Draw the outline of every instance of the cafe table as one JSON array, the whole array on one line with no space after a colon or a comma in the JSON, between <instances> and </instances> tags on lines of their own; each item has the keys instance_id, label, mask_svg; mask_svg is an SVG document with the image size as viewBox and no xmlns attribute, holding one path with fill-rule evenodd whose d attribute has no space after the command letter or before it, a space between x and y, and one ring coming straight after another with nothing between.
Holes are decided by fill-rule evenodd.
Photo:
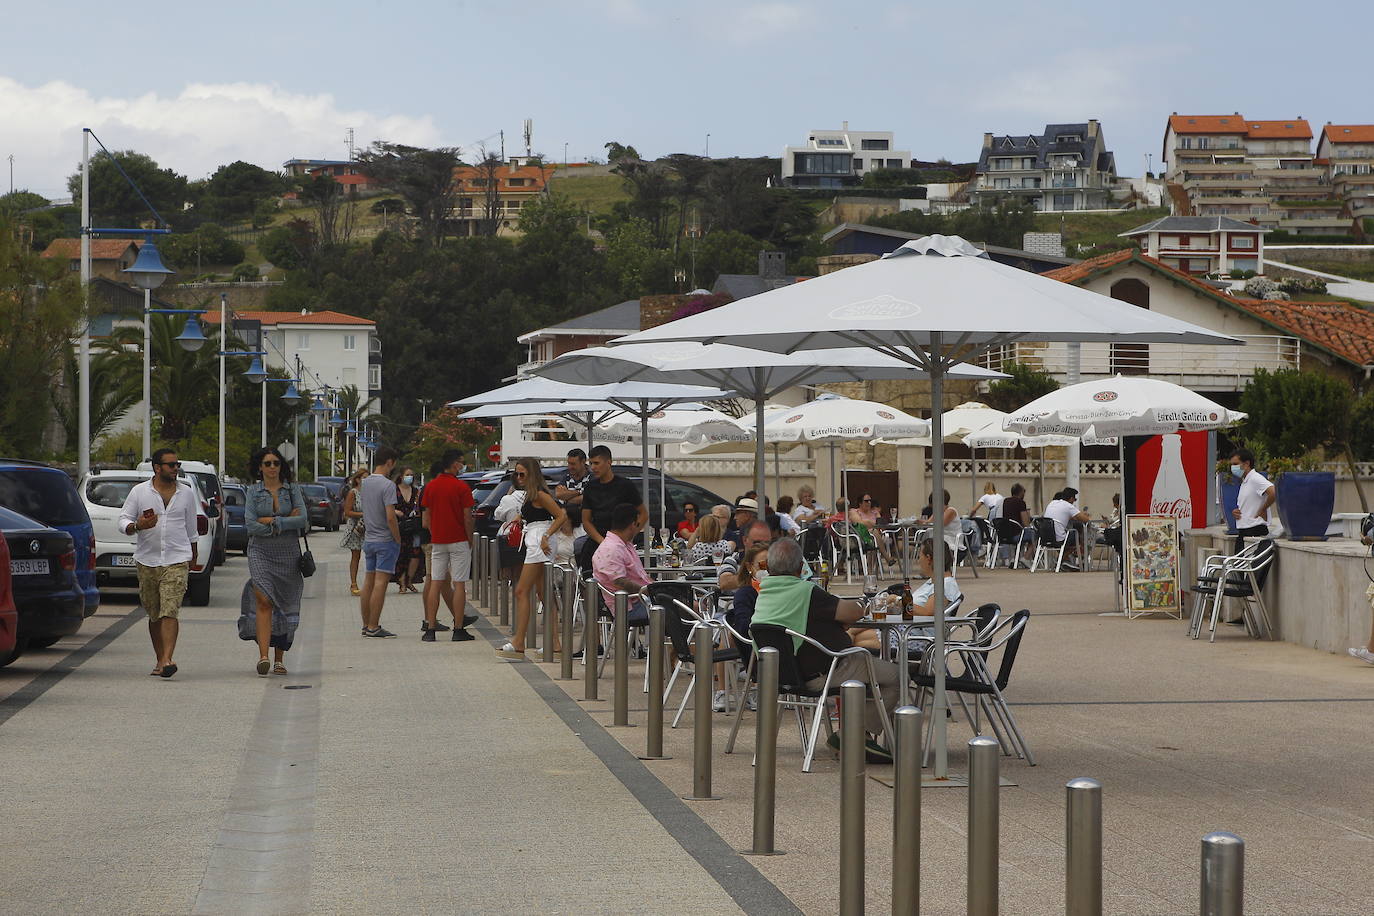
<instances>
[{"instance_id":1,"label":"cafe table","mask_svg":"<svg viewBox=\"0 0 1374 916\"><path fill-rule=\"evenodd\" d=\"M880 631L884 656L888 649L888 632L896 632L901 655L900 670L906 675L899 678L899 706L909 705L910 665L910 646L907 636L912 629L934 627L935 621L934 616L916 616L910 619L903 619L899 615L890 615L881 620L866 616L849 625L856 628L872 628ZM977 618L967 616L945 617L945 623L947 627L958 625L977 626Z\"/></svg>"}]
</instances>

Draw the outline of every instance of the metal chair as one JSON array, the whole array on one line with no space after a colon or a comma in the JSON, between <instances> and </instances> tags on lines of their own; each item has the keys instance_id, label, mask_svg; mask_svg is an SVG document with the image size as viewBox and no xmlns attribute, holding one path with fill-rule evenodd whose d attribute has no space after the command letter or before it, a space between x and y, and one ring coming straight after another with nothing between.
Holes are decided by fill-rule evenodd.
<instances>
[{"instance_id":1,"label":"metal chair","mask_svg":"<svg viewBox=\"0 0 1374 916\"><path fill-rule=\"evenodd\" d=\"M1054 571L1059 572L1062 567L1065 552L1070 544L1078 544L1078 532L1076 528L1069 528L1064 539L1059 541L1053 519L1039 516L1032 518L1032 524L1036 533L1036 547L1029 571L1035 572L1042 557L1046 558L1047 570L1049 554L1057 551Z\"/></svg>"},{"instance_id":2,"label":"metal chair","mask_svg":"<svg viewBox=\"0 0 1374 916\"><path fill-rule=\"evenodd\" d=\"M831 529L836 542L834 546L837 562L845 562L846 583L852 582L852 558L857 556L861 570L861 577L868 575L867 552L877 548L866 548L862 540L851 524L847 522L836 522Z\"/></svg>"},{"instance_id":3,"label":"metal chair","mask_svg":"<svg viewBox=\"0 0 1374 916\"><path fill-rule=\"evenodd\" d=\"M1013 551L1010 568L1018 569L1023 550L1023 542L1025 527L1015 520L998 517L990 522L994 532L994 539L988 554L988 568L995 568L1003 547L1011 547Z\"/></svg>"},{"instance_id":4,"label":"metal chair","mask_svg":"<svg viewBox=\"0 0 1374 916\"><path fill-rule=\"evenodd\" d=\"M666 702L680 673L689 668L691 677L670 727L676 728L694 691L698 685L698 676L702 675L709 689L711 673L698 671L694 655L694 639L697 631L703 628L713 631L713 642L722 627L714 621L702 619L692 606L676 598L669 597L665 601L659 596L659 605L665 609L665 630L677 657L673 672L665 688L663 700ZM728 647L713 650L713 663L726 662L738 663L742 657L738 648ZM734 696L733 687L727 687L727 709Z\"/></svg>"},{"instance_id":5,"label":"metal chair","mask_svg":"<svg viewBox=\"0 0 1374 916\"><path fill-rule=\"evenodd\" d=\"M828 698L840 694L840 685L835 681L835 670L840 659L849 655L861 655L866 662L868 699L877 704L884 734L890 736L892 732L877 680L873 656L863 647L851 647L836 653L813 639L784 627L765 624L753 624L750 631L757 649L773 647L779 651L779 707L794 709L804 752L802 772L810 772L822 719L826 722L827 736L834 732L828 713ZM796 659L794 642L798 638L831 659L821 688L815 691L807 687ZM812 721L808 731L803 716L802 709L813 709Z\"/></svg>"},{"instance_id":6,"label":"metal chair","mask_svg":"<svg viewBox=\"0 0 1374 916\"><path fill-rule=\"evenodd\" d=\"M1229 556L1218 554L1207 557L1193 587L1194 605L1190 621L1189 636L1199 639L1207 602L1211 603L1210 625L1211 635L1209 641L1214 642L1223 597L1242 599L1242 618L1248 634L1255 638L1275 637L1263 598L1258 576L1272 563L1277 551L1272 538L1262 538L1248 545L1240 553Z\"/></svg>"}]
</instances>

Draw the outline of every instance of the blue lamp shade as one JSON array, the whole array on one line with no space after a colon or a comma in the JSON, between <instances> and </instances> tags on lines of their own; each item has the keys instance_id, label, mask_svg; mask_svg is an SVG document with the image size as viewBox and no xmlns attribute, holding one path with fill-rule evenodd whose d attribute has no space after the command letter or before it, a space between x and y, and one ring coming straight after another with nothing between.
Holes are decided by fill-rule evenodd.
<instances>
[{"instance_id":1,"label":"blue lamp shade","mask_svg":"<svg viewBox=\"0 0 1374 916\"><path fill-rule=\"evenodd\" d=\"M345 422L338 409L334 409L329 420L329 425L337 428L344 426Z\"/></svg>"},{"instance_id":2,"label":"blue lamp shade","mask_svg":"<svg viewBox=\"0 0 1374 916\"><path fill-rule=\"evenodd\" d=\"M181 334L174 339L185 351L192 352L199 350L208 340L203 333L197 316L191 315L188 319Z\"/></svg>"},{"instance_id":3,"label":"blue lamp shade","mask_svg":"<svg viewBox=\"0 0 1374 916\"><path fill-rule=\"evenodd\" d=\"M322 415L328 413L328 408L325 404L321 395L316 394L311 409L312 412L318 415Z\"/></svg>"},{"instance_id":4,"label":"blue lamp shade","mask_svg":"<svg viewBox=\"0 0 1374 916\"><path fill-rule=\"evenodd\" d=\"M153 241L149 236L142 245L134 263L129 267L123 270L138 287L149 290L158 288L173 271L165 266Z\"/></svg>"},{"instance_id":5,"label":"blue lamp shade","mask_svg":"<svg viewBox=\"0 0 1374 916\"><path fill-rule=\"evenodd\" d=\"M257 384L263 383L267 375L260 358L255 356L252 361L249 367L243 374L251 382Z\"/></svg>"},{"instance_id":6,"label":"blue lamp shade","mask_svg":"<svg viewBox=\"0 0 1374 916\"><path fill-rule=\"evenodd\" d=\"M281 397L282 402L290 406L295 406L301 399L296 387L294 380L288 381L288 387L286 391Z\"/></svg>"},{"instance_id":7,"label":"blue lamp shade","mask_svg":"<svg viewBox=\"0 0 1374 916\"><path fill-rule=\"evenodd\" d=\"M354 423L351 419L344 430L344 434L348 436L357 436L358 432Z\"/></svg>"}]
</instances>

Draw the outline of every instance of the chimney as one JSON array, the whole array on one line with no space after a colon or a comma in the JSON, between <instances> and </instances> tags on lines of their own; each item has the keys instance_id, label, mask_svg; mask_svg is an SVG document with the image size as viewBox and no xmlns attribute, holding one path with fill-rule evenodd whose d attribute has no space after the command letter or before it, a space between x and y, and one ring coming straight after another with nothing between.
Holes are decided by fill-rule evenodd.
<instances>
[{"instance_id":1,"label":"chimney","mask_svg":"<svg viewBox=\"0 0 1374 916\"><path fill-rule=\"evenodd\" d=\"M983 148L987 149L991 148L993 141L993 134L990 132L985 132L983 136Z\"/></svg>"},{"instance_id":2,"label":"chimney","mask_svg":"<svg viewBox=\"0 0 1374 916\"><path fill-rule=\"evenodd\" d=\"M782 278L786 276L786 256L784 251L760 251L758 258L758 273L761 278L773 280Z\"/></svg>"},{"instance_id":3,"label":"chimney","mask_svg":"<svg viewBox=\"0 0 1374 916\"><path fill-rule=\"evenodd\" d=\"M1087 133L1089 137L1097 137L1099 130L1099 123L1097 119L1089 119Z\"/></svg>"},{"instance_id":4,"label":"chimney","mask_svg":"<svg viewBox=\"0 0 1374 916\"><path fill-rule=\"evenodd\" d=\"M842 130L847 131L849 130L849 122L846 120L842 122Z\"/></svg>"}]
</instances>

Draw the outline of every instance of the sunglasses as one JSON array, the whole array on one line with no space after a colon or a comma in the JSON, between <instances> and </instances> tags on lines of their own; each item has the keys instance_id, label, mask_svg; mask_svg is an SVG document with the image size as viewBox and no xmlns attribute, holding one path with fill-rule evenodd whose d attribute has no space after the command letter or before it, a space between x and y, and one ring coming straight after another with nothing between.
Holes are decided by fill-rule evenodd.
<instances>
[{"instance_id":1,"label":"sunglasses","mask_svg":"<svg viewBox=\"0 0 1374 916\"><path fill-rule=\"evenodd\" d=\"M261 466L266 467L276 467L281 465L281 462L276 460L264 460L261 462Z\"/></svg>"},{"instance_id":2,"label":"sunglasses","mask_svg":"<svg viewBox=\"0 0 1374 916\"><path fill-rule=\"evenodd\" d=\"M863 498L860 503L870 503L872 502L872 498Z\"/></svg>"},{"instance_id":3,"label":"sunglasses","mask_svg":"<svg viewBox=\"0 0 1374 916\"><path fill-rule=\"evenodd\" d=\"M178 469L182 468L182 463L178 461L176 462L157 462L158 465Z\"/></svg>"},{"instance_id":4,"label":"sunglasses","mask_svg":"<svg viewBox=\"0 0 1374 916\"><path fill-rule=\"evenodd\" d=\"M516 472L514 476L517 479L523 479L528 475L524 472Z\"/></svg>"}]
</instances>

